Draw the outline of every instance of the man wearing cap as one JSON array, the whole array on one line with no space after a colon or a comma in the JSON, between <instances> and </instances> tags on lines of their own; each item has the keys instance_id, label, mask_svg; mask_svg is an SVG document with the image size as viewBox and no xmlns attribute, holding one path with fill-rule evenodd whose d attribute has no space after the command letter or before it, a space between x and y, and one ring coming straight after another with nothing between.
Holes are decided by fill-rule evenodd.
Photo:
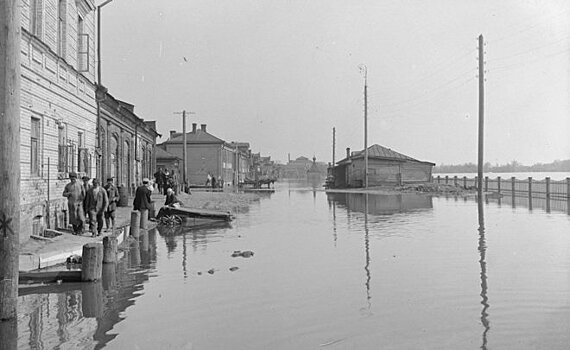
<instances>
[{"instance_id":1,"label":"man wearing cap","mask_svg":"<svg viewBox=\"0 0 570 350\"><path fill-rule=\"evenodd\" d=\"M119 200L119 196L117 188L113 185L113 178L108 178L107 183L104 187L107 193L109 204L107 209L105 212L105 219L107 230L115 227L115 212L117 204Z\"/></svg>"},{"instance_id":2,"label":"man wearing cap","mask_svg":"<svg viewBox=\"0 0 570 350\"><path fill-rule=\"evenodd\" d=\"M149 183L149 178L144 178L142 182L144 183L136 189L134 201L133 202L134 210L150 210L152 201L151 198L151 191L148 187Z\"/></svg>"},{"instance_id":3,"label":"man wearing cap","mask_svg":"<svg viewBox=\"0 0 570 350\"><path fill-rule=\"evenodd\" d=\"M89 190L86 195L85 202L86 210L88 211L90 220L90 229L93 237L101 235L102 230L103 226L103 216L106 211L108 207L109 202L106 190L100 186L98 179L92 179L93 186Z\"/></svg>"},{"instance_id":4,"label":"man wearing cap","mask_svg":"<svg viewBox=\"0 0 570 350\"><path fill-rule=\"evenodd\" d=\"M65 187L63 194L63 196L67 198L68 202L68 211L69 221L73 228L73 234L77 235L82 233L83 225L85 218L84 214L83 201L85 197L85 192L83 186L77 180L77 174L74 172L69 173L70 182Z\"/></svg>"}]
</instances>

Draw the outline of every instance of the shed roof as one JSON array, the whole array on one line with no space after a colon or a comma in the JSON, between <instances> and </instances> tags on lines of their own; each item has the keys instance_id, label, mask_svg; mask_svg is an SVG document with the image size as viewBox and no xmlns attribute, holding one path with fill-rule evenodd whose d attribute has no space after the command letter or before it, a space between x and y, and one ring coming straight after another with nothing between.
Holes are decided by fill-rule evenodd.
<instances>
[{"instance_id":1,"label":"shed roof","mask_svg":"<svg viewBox=\"0 0 570 350\"><path fill-rule=\"evenodd\" d=\"M436 165L433 163L421 161L377 144L368 147L368 157L373 158L389 160L404 161L408 161L426 163ZM365 153L364 150L362 150L353 153L350 157L340 160L337 164L345 163L353 159L363 158Z\"/></svg>"}]
</instances>

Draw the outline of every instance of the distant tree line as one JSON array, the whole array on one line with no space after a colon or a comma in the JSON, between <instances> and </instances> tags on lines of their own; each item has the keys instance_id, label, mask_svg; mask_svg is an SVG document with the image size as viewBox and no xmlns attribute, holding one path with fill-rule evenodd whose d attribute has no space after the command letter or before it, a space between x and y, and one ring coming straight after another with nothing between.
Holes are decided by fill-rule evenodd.
<instances>
[{"instance_id":1,"label":"distant tree line","mask_svg":"<svg viewBox=\"0 0 570 350\"><path fill-rule=\"evenodd\" d=\"M570 159L566 160L556 160L551 163L539 163L529 166L524 165L514 160L512 162L505 164L500 164L492 165L490 162L484 163L483 170L485 172L493 172L497 173L506 172L549 172L562 171L566 172L570 171ZM475 173L478 171L477 164L471 163L467 163L459 165L449 165L443 164L435 166L433 172L436 173Z\"/></svg>"}]
</instances>

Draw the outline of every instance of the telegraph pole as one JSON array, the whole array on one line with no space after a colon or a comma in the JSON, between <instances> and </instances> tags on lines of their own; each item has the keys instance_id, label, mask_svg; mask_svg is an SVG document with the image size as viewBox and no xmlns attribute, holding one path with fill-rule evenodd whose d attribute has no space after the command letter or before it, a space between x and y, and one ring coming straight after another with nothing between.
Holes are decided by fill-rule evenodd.
<instances>
[{"instance_id":1,"label":"telegraph pole","mask_svg":"<svg viewBox=\"0 0 570 350\"><path fill-rule=\"evenodd\" d=\"M365 161L364 170L364 187L368 189L368 163L367 130L367 66L363 65L360 67L364 74L364 163Z\"/></svg>"},{"instance_id":2,"label":"telegraph pole","mask_svg":"<svg viewBox=\"0 0 570 350\"><path fill-rule=\"evenodd\" d=\"M334 126L333 128L333 140L332 157L332 165L334 168L335 164L335 157L336 139L336 131Z\"/></svg>"},{"instance_id":3,"label":"telegraph pole","mask_svg":"<svg viewBox=\"0 0 570 350\"><path fill-rule=\"evenodd\" d=\"M0 191L0 321L16 319L17 314L19 251L20 213L20 89L21 84L20 51L21 28L20 15L20 0L2 0L0 4L0 129L2 133L0 140L0 179L2 179L2 187ZM2 339L0 345L4 344Z\"/></svg>"},{"instance_id":4,"label":"telegraph pole","mask_svg":"<svg viewBox=\"0 0 570 350\"><path fill-rule=\"evenodd\" d=\"M478 60L479 64L478 70L479 90L479 107L478 140L478 183L477 185L478 189L479 201L483 200L482 199L482 193L483 185L482 187L483 175L483 165L484 159L483 155L484 143L484 46L483 35L481 34L478 38L478 50L479 56Z\"/></svg>"},{"instance_id":5,"label":"telegraph pole","mask_svg":"<svg viewBox=\"0 0 570 350\"><path fill-rule=\"evenodd\" d=\"M173 114L182 114L182 122L183 144L183 165L182 169L183 175L182 174L183 184L183 190L185 193L187 181L187 145L186 124L186 114L196 114L193 112L187 112L184 110L181 112L177 112Z\"/></svg>"}]
</instances>

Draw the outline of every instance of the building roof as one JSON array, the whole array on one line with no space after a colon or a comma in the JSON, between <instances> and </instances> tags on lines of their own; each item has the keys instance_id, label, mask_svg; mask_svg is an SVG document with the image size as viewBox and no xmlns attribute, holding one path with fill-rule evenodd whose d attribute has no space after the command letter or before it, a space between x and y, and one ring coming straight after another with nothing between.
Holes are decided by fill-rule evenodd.
<instances>
[{"instance_id":1,"label":"building roof","mask_svg":"<svg viewBox=\"0 0 570 350\"><path fill-rule=\"evenodd\" d=\"M212 135L207 132L200 129L196 129L198 130L186 133L186 140L187 144L194 143L205 143L207 144L212 143L221 144L225 143L225 141L216 137ZM171 139L164 143L183 143L183 133L175 133Z\"/></svg>"},{"instance_id":2,"label":"building roof","mask_svg":"<svg viewBox=\"0 0 570 350\"><path fill-rule=\"evenodd\" d=\"M421 161L377 144L368 147L368 157L371 158L400 161L409 161L414 162L429 163L435 165L434 163L427 162ZM344 163L350 160L355 159L363 158L365 154L364 150L363 150L352 153L350 157L341 160L336 164Z\"/></svg>"},{"instance_id":3,"label":"building roof","mask_svg":"<svg viewBox=\"0 0 570 350\"><path fill-rule=\"evenodd\" d=\"M155 153L157 161L158 159L173 160L179 160L183 159L173 154L166 151L159 147L156 147L156 151Z\"/></svg>"}]
</instances>

